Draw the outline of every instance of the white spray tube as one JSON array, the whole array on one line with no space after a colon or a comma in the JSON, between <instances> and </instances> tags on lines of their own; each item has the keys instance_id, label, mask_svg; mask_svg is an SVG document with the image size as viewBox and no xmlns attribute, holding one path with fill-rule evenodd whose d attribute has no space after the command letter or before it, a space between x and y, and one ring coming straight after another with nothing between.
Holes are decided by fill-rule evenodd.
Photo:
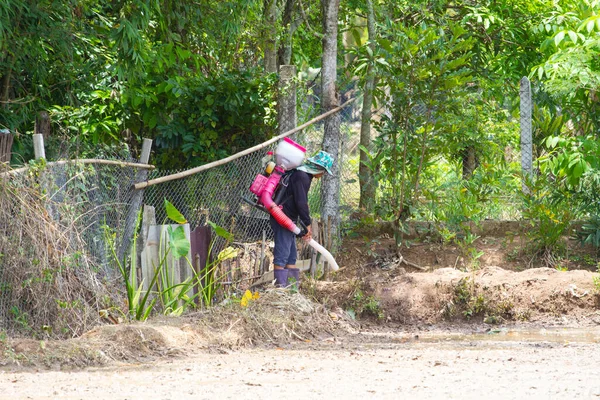
<instances>
[{"instance_id":1,"label":"white spray tube","mask_svg":"<svg viewBox=\"0 0 600 400\"><path fill-rule=\"evenodd\" d=\"M324 256L330 267L333 271L338 271L339 267L337 263L331 253L321 245L313 239L312 239L307 243L313 248Z\"/></svg>"}]
</instances>

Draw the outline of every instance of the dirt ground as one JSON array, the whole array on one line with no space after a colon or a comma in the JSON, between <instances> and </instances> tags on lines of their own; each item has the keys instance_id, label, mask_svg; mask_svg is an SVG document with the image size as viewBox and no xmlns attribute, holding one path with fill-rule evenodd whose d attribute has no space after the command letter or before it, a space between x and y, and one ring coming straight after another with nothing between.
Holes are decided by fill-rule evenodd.
<instances>
[{"instance_id":1,"label":"dirt ground","mask_svg":"<svg viewBox=\"0 0 600 400\"><path fill-rule=\"evenodd\" d=\"M538 333L540 337L527 340L518 337L507 341L497 337L485 340L467 336L458 341L443 335L429 337L425 334L403 333L388 334L364 332L351 337L320 341L316 343L296 343L285 346L204 352L191 352L184 357L160 358L152 361L122 363L106 367L61 371L28 370L19 372L0 371L0 399L176 399L237 399L241 398L316 399L357 399L362 398L385 399L411 398L426 399L520 399L524 398L563 399L597 399L600 395L597 373L600 367L600 330L593 334L587 333L587 341L581 334L571 334L572 342L561 336Z\"/></svg>"},{"instance_id":2,"label":"dirt ground","mask_svg":"<svg viewBox=\"0 0 600 400\"><path fill-rule=\"evenodd\" d=\"M600 387L596 376L600 366L600 291L595 281L598 260L596 253L568 242L568 253L555 268L542 267L521 253L522 240L504 237L486 237L474 243L479 256L474 264L463 248L416 242L400 254L393 252L390 239L383 237L368 241L358 239L346 241L337 261L343 269L322 281L304 280L301 294L264 288L247 308L234 303L177 318L156 318L148 322L100 326L76 339L59 341L7 338L0 340L0 399L64 399L211 398L270 397L287 398L462 398L600 398Z\"/></svg>"}]
</instances>

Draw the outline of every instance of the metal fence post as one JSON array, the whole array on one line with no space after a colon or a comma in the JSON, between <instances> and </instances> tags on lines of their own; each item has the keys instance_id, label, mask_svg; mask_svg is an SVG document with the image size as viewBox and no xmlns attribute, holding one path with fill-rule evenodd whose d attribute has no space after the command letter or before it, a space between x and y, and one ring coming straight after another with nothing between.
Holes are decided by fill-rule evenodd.
<instances>
[{"instance_id":1,"label":"metal fence post","mask_svg":"<svg viewBox=\"0 0 600 400\"><path fill-rule=\"evenodd\" d=\"M520 120L521 142L521 159L523 178L522 189L525 194L531 194L530 188L527 185L527 180L532 177L532 122L532 99L530 82L527 77L523 77L520 81Z\"/></svg>"}]
</instances>

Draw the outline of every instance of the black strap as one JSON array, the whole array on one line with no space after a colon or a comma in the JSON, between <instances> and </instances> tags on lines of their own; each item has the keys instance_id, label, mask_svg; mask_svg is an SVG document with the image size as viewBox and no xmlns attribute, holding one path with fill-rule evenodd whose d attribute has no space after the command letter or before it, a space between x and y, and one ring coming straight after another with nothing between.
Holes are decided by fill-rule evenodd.
<instances>
[{"instance_id":1,"label":"black strap","mask_svg":"<svg viewBox=\"0 0 600 400\"><path fill-rule=\"evenodd\" d=\"M291 195L284 198L283 197L288 186L290 178L295 171L295 169L286 172L282 177L277 188L274 196L273 196L275 204L281 206L287 202L293 196Z\"/></svg>"}]
</instances>

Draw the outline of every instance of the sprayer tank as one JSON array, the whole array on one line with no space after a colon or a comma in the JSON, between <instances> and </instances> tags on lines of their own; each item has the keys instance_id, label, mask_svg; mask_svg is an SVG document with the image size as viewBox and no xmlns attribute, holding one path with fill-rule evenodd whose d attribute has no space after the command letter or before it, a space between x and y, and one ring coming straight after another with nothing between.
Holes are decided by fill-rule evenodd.
<instances>
[{"instance_id":1,"label":"sprayer tank","mask_svg":"<svg viewBox=\"0 0 600 400\"><path fill-rule=\"evenodd\" d=\"M288 138L284 138L277 147L275 151L276 164L286 170L294 169L302 164L306 152L306 148L305 148L294 141Z\"/></svg>"}]
</instances>

